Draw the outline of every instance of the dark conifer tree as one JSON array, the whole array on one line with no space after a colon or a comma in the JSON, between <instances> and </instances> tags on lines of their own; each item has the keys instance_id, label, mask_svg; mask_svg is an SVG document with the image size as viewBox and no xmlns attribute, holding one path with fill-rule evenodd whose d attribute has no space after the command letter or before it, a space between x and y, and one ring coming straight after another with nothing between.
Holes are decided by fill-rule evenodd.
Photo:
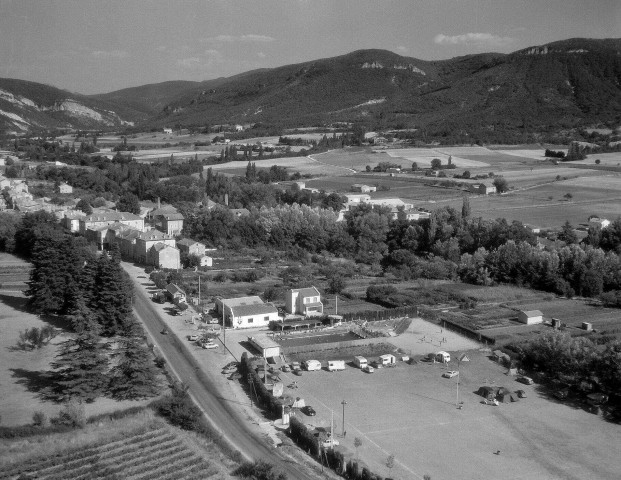
<instances>
[{"instance_id":1,"label":"dark conifer tree","mask_svg":"<svg viewBox=\"0 0 621 480\"><path fill-rule=\"evenodd\" d=\"M58 394L87 401L93 401L104 392L107 382L106 374L108 369L108 361L105 352L107 344L101 342L97 333L86 329L75 338L63 343L60 352L57 356L57 360L51 364L56 370Z\"/></svg>"},{"instance_id":2,"label":"dark conifer tree","mask_svg":"<svg viewBox=\"0 0 621 480\"><path fill-rule=\"evenodd\" d=\"M153 364L152 359L144 340L144 333L141 326L133 319L123 333L123 338L119 343L119 349L117 355L117 364L111 369L110 390L114 398L137 400L152 397L158 394L159 386L156 369Z\"/></svg>"}]
</instances>

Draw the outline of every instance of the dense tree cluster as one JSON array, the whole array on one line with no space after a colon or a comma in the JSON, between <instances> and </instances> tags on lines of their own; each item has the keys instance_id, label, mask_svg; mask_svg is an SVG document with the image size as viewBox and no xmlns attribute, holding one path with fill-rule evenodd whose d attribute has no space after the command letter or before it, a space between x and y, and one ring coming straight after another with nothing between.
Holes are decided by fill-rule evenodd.
<instances>
[{"instance_id":1,"label":"dense tree cluster","mask_svg":"<svg viewBox=\"0 0 621 480\"><path fill-rule=\"evenodd\" d=\"M99 254L82 238L68 235L61 230L51 214L39 212L26 214L14 234L15 238L28 239L26 243L16 242L20 252L30 258L33 267L27 293L30 307L39 314L66 315L76 335L64 342L54 363L55 394L64 397L76 397L90 401L105 393L118 398L145 398L157 393L156 372L151 364L142 329L132 313L132 283L121 267L118 249ZM118 347L114 349L105 338L114 339Z\"/></svg>"},{"instance_id":2,"label":"dense tree cluster","mask_svg":"<svg viewBox=\"0 0 621 480\"><path fill-rule=\"evenodd\" d=\"M552 331L539 336L530 342L511 347L518 351L523 366L528 369L544 372L552 379L558 379L575 386L598 384L600 388L607 392L614 393L621 391L621 342L617 341L609 342L603 349L589 339L584 337L573 338L565 332Z\"/></svg>"}]
</instances>

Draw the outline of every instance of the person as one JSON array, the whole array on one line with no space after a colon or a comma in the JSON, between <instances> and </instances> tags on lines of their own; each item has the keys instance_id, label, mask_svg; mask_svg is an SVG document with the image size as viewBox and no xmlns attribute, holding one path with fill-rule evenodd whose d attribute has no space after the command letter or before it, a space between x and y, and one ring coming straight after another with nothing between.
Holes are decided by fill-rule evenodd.
<instances>
[{"instance_id":1,"label":"person","mask_svg":"<svg viewBox=\"0 0 621 480\"><path fill-rule=\"evenodd\" d=\"M500 455L500 450L497 450L495 453L496 455Z\"/></svg>"}]
</instances>

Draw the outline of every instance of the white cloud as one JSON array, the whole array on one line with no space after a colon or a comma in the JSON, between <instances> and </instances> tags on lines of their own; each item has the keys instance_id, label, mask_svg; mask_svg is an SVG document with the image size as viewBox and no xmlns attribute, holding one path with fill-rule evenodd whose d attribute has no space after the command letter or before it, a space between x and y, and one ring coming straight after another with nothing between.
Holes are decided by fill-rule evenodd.
<instances>
[{"instance_id":1,"label":"white cloud","mask_svg":"<svg viewBox=\"0 0 621 480\"><path fill-rule=\"evenodd\" d=\"M185 69L192 69L201 68L202 66L202 62L200 58L196 57L189 57L177 60L177 65Z\"/></svg>"},{"instance_id":2,"label":"white cloud","mask_svg":"<svg viewBox=\"0 0 621 480\"><path fill-rule=\"evenodd\" d=\"M408 52L408 48L402 45L401 45L397 47L396 50L401 53L406 53Z\"/></svg>"},{"instance_id":3,"label":"white cloud","mask_svg":"<svg viewBox=\"0 0 621 480\"><path fill-rule=\"evenodd\" d=\"M120 59L127 58L131 55L127 51L121 50L115 50L107 51L101 50L91 51L91 55L97 58L116 58Z\"/></svg>"},{"instance_id":4,"label":"white cloud","mask_svg":"<svg viewBox=\"0 0 621 480\"><path fill-rule=\"evenodd\" d=\"M442 45L475 45L499 47L505 46L511 44L514 40L513 38L500 36L489 33L467 33L465 34L450 36L442 34L439 34L434 37L434 43Z\"/></svg>"},{"instance_id":5,"label":"white cloud","mask_svg":"<svg viewBox=\"0 0 621 480\"><path fill-rule=\"evenodd\" d=\"M247 34L238 36L228 35L219 35L215 37L209 37L201 39L202 41L210 43L230 43L234 42L257 43L267 43L275 41L275 38L269 36L252 34Z\"/></svg>"}]
</instances>

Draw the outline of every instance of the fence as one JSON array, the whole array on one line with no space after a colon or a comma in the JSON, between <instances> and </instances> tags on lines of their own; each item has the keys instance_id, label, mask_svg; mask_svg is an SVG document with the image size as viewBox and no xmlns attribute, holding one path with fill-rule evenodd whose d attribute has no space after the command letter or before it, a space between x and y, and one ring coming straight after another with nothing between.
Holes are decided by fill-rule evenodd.
<instances>
[{"instance_id":1,"label":"fence","mask_svg":"<svg viewBox=\"0 0 621 480\"><path fill-rule=\"evenodd\" d=\"M385 343L390 340L386 337L373 337L375 338L370 338L354 340L349 340L329 343L293 346L282 346L281 350L283 354L302 353L324 351L339 348L344 348L362 346L383 343Z\"/></svg>"}]
</instances>

